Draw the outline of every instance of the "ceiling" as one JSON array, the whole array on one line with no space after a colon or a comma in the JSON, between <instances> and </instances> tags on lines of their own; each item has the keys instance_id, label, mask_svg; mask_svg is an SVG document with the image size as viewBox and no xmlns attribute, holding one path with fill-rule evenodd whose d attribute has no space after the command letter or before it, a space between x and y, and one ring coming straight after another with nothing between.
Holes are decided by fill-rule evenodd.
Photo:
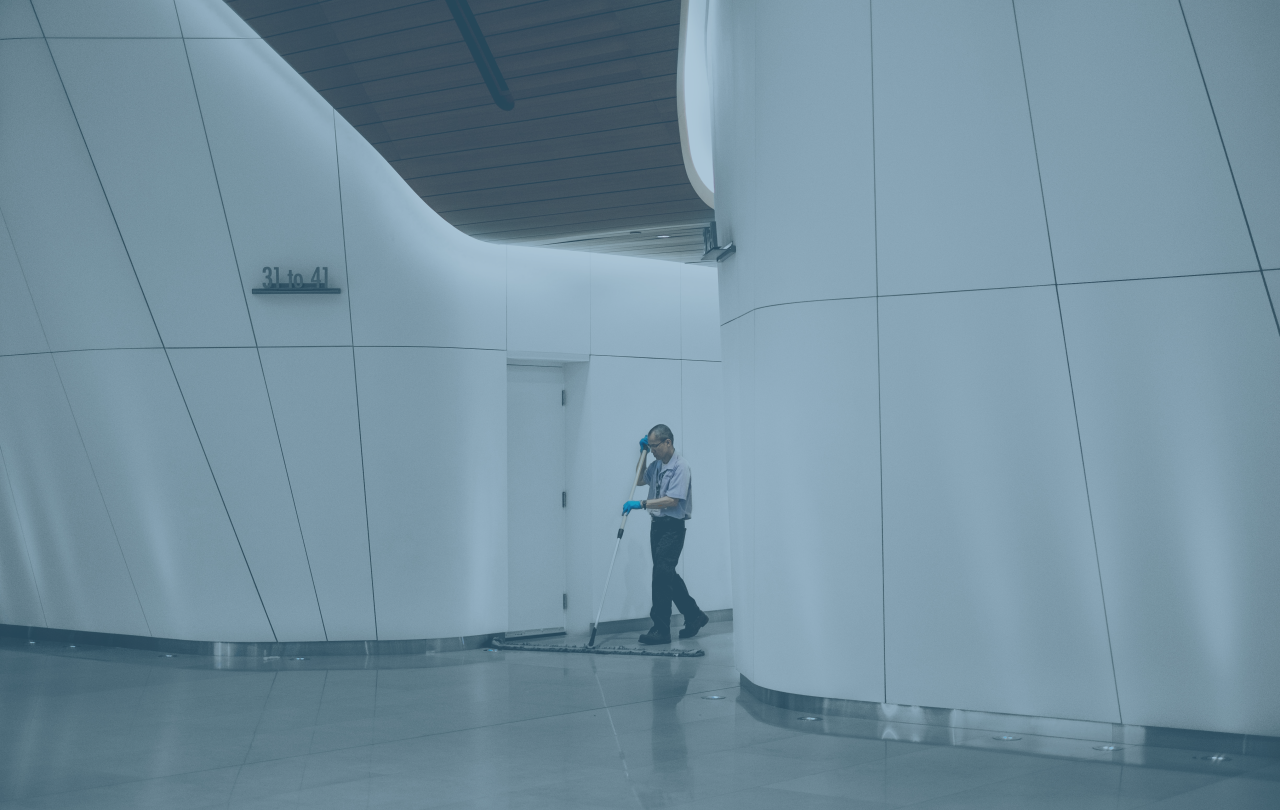
<instances>
[{"instance_id":1,"label":"ceiling","mask_svg":"<svg viewBox=\"0 0 1280 810\"><path fill-rule=\"evenodd\" d=\"M618 253L679 261L697 261L703 253L702 230L715 216L691 187L684 167L676 107L676 74L681 0L471 0L470 7L516 103L510 112L497 107L444 0L228 0L228 4L378 150L436 212L462 231L485 241Z\"/></svg>"}]
</instances>

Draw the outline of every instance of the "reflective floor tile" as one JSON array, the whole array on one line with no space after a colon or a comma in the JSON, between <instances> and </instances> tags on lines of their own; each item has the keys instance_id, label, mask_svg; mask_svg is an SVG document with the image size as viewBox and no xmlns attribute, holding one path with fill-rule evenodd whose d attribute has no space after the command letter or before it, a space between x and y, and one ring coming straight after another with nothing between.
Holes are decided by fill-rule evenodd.
<instances>
[{"instance_id":1,"label":"reflective floor tile","mask_svg":"<svg viewBox=\"0 0 1280 810\"><path fill-rule=\"evenodd\" d=\"M1090 740L1038 739L993 743L991 732L910 728L842 717L797 724L796 713L762 705L740 690L729 625L711 625L695 639L707 656L687 659L470 651L427 655L309 657L303 662L160 656L135 650L0 643L0 810L149 810L153 808L451 808L455 810L576 810L657 807L882 810L886 808L1153 808L1161 810L1280 808L1280 761L1242 756L1217 764L1201 759L1202 752L1128 746L1122 754L1098 753ZM633 642L631 633L606 642Z\"/></svg>"}]
</instances>

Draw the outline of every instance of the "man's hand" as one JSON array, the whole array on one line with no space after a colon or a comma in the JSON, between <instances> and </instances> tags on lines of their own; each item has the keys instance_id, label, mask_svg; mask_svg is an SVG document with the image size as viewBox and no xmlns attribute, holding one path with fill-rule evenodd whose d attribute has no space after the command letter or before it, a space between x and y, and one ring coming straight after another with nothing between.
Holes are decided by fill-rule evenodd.
<instances>
[{"instance_id":1,"label":"man's hand","mask_svg":"<svg viewBox=\"0 0 1280 810\"><path fill-rule=\"evenodd\" d=\"M628 515L630 511L635 510L642 509L642 502L633 500L625 503L623 507L623 515Z\"/></svg>"},{"instance_id":2,"label":"man's hand","mask_svg":"<svg viewBox=\"0 0 1280 810\"><path fill-rule=\"evenodd\" d=\"M648 436L647 434L640 440L639 445L641 449L647 451L650 449L648 441Z\"/></svg>"}]
</instances>

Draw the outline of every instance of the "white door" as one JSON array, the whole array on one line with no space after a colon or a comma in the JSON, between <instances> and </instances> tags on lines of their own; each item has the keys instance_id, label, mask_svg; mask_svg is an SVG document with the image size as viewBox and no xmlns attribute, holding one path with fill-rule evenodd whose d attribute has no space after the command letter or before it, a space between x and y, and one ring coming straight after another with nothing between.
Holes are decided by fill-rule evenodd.
<instances>
[{"instance_id":1,"label":"white door","mask_svg":"<svg viewBox=\"0 0 1280 810\"><path fill-rule=\"evenodd\" d=\"M522 366L512 365L508 367L508 533L509 616L508 634L563 630L565 623L566 544L565 441L564 375L562 367Z\"/></svg>"}]
</instances>

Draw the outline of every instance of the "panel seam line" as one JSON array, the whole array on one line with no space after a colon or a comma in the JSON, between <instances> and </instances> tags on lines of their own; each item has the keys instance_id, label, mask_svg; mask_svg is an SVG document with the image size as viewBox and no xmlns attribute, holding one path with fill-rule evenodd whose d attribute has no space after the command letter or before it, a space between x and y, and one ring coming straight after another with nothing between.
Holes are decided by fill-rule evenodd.
<instances>
[{"instance_id":1,"label":"panel seam line","mask_svg":"<svg viewBox=\"0 0 1280 810\"><path fill-rule=\"evenodd\" d=\"M1242 216L1263 284L1265 292L1278 333L1280 333L1280 320L1277 316L1275 305L1258 251L1249 220L1219 121L1190 27L1182 0L1178 0L1180 12L1201 80L1220 143Z\"/></svg>"},{"instance_id":2,"label":"panel seam line","mask_svg":"<svg viewBox=\"0 0 1280 810\"><path fill-rule=\"evenodd\" d=\"M46 45L53 65L57 74L70 110L86 150L86 155L89 159L99 185L105 203L110 214L122 248L129 263L145 307L146 307L162 351L169 367L177 390L186 410L193 432L196 438L217 493L239 549L263 611L274 640L278 641L276 634L260 590L235 526L208 456L183 391L164 340L159 328L134 264L132 257L105 189L105 185L102 180L76 112L72 103L51 48L46 37ZM86 446L86 456L88 455ZM69 396L68 403L70 408Z\"/></svg>"},{"instance_id":3,"label":"panel seam line","mask_svg":"<svg viewBox=\"0 0 1280 810\"><path fill-rule=\"evenodd\" d=\"M373 615L375 640L379 640L376 600L376 589L372 556L372 544L367 493L367 477L365 466L358 380L358 372L354 336L354 319L351 298L352 289L351 282L352 278L348 255L345 227L345 208L342 189L341 168L337 126L338 114L336 110L332 111L335 153L335 166L337 178L340 222L340 230L342 234L345 270L347 275L347 287L348 317L351 342L353 381L356 409L358 439L361 459L362 487L366 525L366 539L370 573L370 584Z\"/></svg>"},{"instance_id":4,"label":"panel seam line","mask_svg":"<svg viewBox=\"0 0 1280 810\"><path fill-rule=\"evenodd\" d=\"M256 356L266 395L288 488L311 583L325 641L329 640L307 547L286 458L284 452L273 401L267 379L251 311L249 306L238 255L236 251L228 216L205 119L190 59L187 42L176 0L173 1L193 92L205 142L224 220L238 284L241 291Z\"/></svg>"},{"instance_id":5,"label":"panel seam line","mask_svg":"<svg viewBox=\"0 0 1280 810\"><path fill-rule=\"evenodd\" d=\"M51 362L53 366L66 402L68 410L73 420L85 459L95 483L103 509L117 544L117 548L134 592L142 618L147 629L148 634L154 636L154 631L151 629L144 605L143 604L126 555L119 537L119 532L115 524L110 508L107 503L95 466L87 448L87 444L84 438L82 429L80 428L78 418L72 405L65 383L53 352L50 351ZM58 77L66 99L68 103L68 107L71 111L81 137L92 165L94 165L95 176L97 175L96 164L93 164L92 156L89 152L88 148L87 141L84 137L68 93L62 78L47 37L44 37L43 26L38 13L32 4L33 14L41 31L41 35L46 46L46 49L50 57L50 62L53 66ZM36 312L38 321L40 321L42 330L45 334L46 344L53 348L49 342L47 333L37 308ZM29 296L30 292L29 282L26 278L25 270L21 267L21 263L19 258L19 266L23 273L24 279L27 283ZM31 295L33 307L35 307L35 298ZM15 257L17 254L16 244L14 245ZM103 189L104 199L105 202L105 189ZM102 181L98 178L100 186ZM157 330L157 337L159 337L158 328ZM8 228L6 219L6 229ZM114 222L114 213L112 213ZM122 244L123 246L123 240L121 236Z\"/></svg>"},{"instance_id":6,"label":"panel seam line","mask_svg":"<svg viewBox=\"0 0 1280 810\"><path fill-rule=\"evenodd\" d=\"M878 254L878 202L876 148L874 55L874 2L868 2L868 23L870 106L873 209L873 253L874 257L877 396L877 412L881 564L882 630L882 690L884 703L888 704L887 691L888 686L887 667L887 612L885 538L884 480L883 449L883 422L881 364L880 306Z\"/></svg>"},{"instance_id":7,"label":"panel seam line","mask_svg":"<svg viewBox=\"0 0 1280 810\"><path fill-rule=\"evenodd\" d=\"M1072 404L1082 476L1095 556L1095 567L1098 578L1100 599L1102 608L1119 723L1123 724L1123 713L1121 705L1114 653L1095 523L1083 447L1083 442L1070 359L1053 248L1048 214L1030 99L1026 71L1015 0L1010 0L1018 48L1028 115L1028 120L1035 159L1044 219L1047 245L1054 282L1053 286L1056 300L1067 375Z\"/></svg>"}]
</instances>

